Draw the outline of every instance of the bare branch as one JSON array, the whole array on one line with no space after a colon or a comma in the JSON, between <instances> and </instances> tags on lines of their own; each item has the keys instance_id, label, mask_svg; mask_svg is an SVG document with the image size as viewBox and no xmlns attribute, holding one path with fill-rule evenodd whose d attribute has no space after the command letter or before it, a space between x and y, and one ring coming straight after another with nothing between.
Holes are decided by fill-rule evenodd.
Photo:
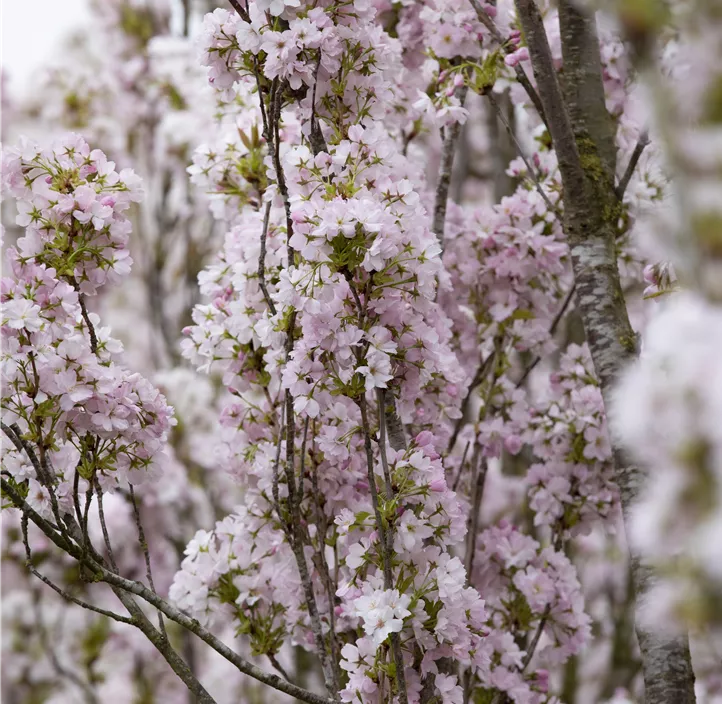
<instances>
[{"instance_id":1,"label":"bare branch","mask_svg":"<svg viewBox=\"0 0 722 704\"><path fill-rule=\"evenodd\" d=\"M482 457L482 449L478 442L475 446L474 455L472 459L472 465L475 469L475 478L472 501L472 505L467 522L467 537L465 561L467 586L470 582L474 564L476 549L476 538L478 530L480 517L480 512L488 466L485 458Z\"/></svg>"},{"instance_id":2,"label":"bare branch","mask_svg":"<svg viewBox=\"0 0 722 704\"><path fill-rule=\"evenodd\" d=\"M155 588L153 580L149 548L145 536L139 509L136 500L133 485L129 483L129 494L133 510L135 520L138 531L138 537L140 545L144 555L146 567L146 575L150 589L155 592ZM159 625L161 633L167 638L167 634L161 613L159 615Z\"/></svg>"},{"instance_id":3,"label":"bare branch","mask_svg":"<svg viewBox=\"0 0 722 704\"><path fill-rule=\"evenodd\" d=\"M513 129L491 92L487 92L486 96L500 120L506 129L526 167L538 193L539 193L550 212L552 212L561 223L561 216L558 209L550 200L542 186L536 170L527 158L520 144L517 139Z\"/></svg>"},{"instance_id":4,"label":"bare branch","mask_svg":"<svg viewBox=\"0 0 722 704\"><path fill-rule=\"evenodd\" d=\"M272 315L276 316L276 308L268 290L265 278L265 270L266 244L270 218L270 213L272 205L270 201L266 205L260 243L260 251L257 271L259 280L259 285Z\"/></svg>"},{"instance_id":5,"label":"bare branch","mask_svg":"<svg viewBox=\"0 0 722 704\"><path fill-rule=\"evenodd\" d=\"M460 407L461 415L456 422L451 437L447 446L447 455L453 450L459 434L463 426L467 422L466 415L468 410L472 395L477 386L482 382L493 366L496 356L496 346L495 350L488 355L482 362L479 367L467 390L466 396L464 398Z\"/></svg>"},{"instance_id":6,"label":"bare branch","mask_svg":"<svg viewBox=\"0 0 722 704\"><path fill-rule=\"evenodd\" d=\"M239 0L228 0L231 5L243 20L250 23L250 17L247 10L242 6Z\"/></svg>"},{"instance_id":7,"label":"bare branch","mask_svg":"<svg viewBox=\"0 0 722 704\"><path fill-rule=\"evenodd\" d=\"M116 587L111 587L114 593L131 615L133 625L142 632L161 654L188 689L197 699L198 704L217 704L215 700L201 684L184 661L172 646L165 633L156 630L132 597L123 589Z\"/></svg>"},{"instance_id":8,"label":"bare branch","mask_svg":"<svg viewBox=\"0 0 722 704\"><path fill-rule=\"evenodd\" d=\"M646 147L650 142L648 131L644 130L640 135L630 158L630 160L620 181L615 190L616 197L621 202L643 152Z\"/></svg>"},{"instance_id":9,"label":"bare branch","mask_svg":"<svg viewBox=\"0 0 722 704\"><path fill-rule=\"evenodd\" d=\"M118 568L114 558L114 555L105 519L102 491L99 481L95 477L94 482L98 501L99 517L104 540L108 554L109 561L113 571L118 572Z\"/></svg>"},{"instance_id":10,"label":"bare branch","mask_svg":"<svg viewBox=\"0 0 722 704\"><path fill-rule=\"evenodd\" d=\"M460 122L456 122L446 127L444 135L438 182L437 182L432 230L436 234L443 253L445 243L444 235L447 204L455 152L462 126ZM468 90L467 85L463 85L455 91L462 107L465 102Z\"/></svg>"},{"instance_id":11,"label":"bare branch","mask_svg":"<svg viewBox=\"0 0 722 704\"><path fill-rule=\"evenodd\" d=\"M91 351L95 354L97 354L97 338L94 327L91 322L89 316L86 305L84 293L79 293L79 300L83 319L88 329Z\"/></svg>"},{"instance_id":12,"label":"bare branch","mask_svg":"<svg viewBox=\"0 0 722 704\"><path fill-rule=\"evenodd\" d=\"M576 283L573 283L565 298L550 327L549 334L553 336L560 322L564 316L570 304L573 299L576 288ZM516 384L516 388L518 388L525 382L529 375L542 359L538 354L531 363L527 366L522 375Z\"/></svg>"}]
</instances>

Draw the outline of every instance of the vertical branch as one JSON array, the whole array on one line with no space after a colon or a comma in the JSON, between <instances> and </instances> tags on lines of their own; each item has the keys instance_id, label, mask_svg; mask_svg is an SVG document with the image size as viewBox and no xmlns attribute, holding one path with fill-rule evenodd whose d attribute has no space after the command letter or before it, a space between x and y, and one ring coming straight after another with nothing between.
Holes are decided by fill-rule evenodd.
<instances>
[{"instance_id":1,"label":"vertical branch","mask_svg":"<svg viewBox=\"0 0 722 704\"><path fill-rule=\"evenodd\" d=\"M368 481L376 523L381 551L384 582L384 589L389 590L393 588L393 534L388 522L381 512L375 477L371 437L366 398L362 392L358 401L362 418L362 425L367 463ZM400 641L397 634L392 634L392 649L394 658L396 674L396 681L400 704L407 704L408 699ZM386 436L383 405L379 402L380 432L380 448L386 493L387 498L393 498L393 493L385 448L386 444Z\"/></svg>"},{"instance_id":2,"label":"vertical branch","mask_svg":"<svg viewBox=\"0 0 722 704\"><path fill-rule=\"evenodd\" d=\"M444 135L440 168L435 197L434 215L432 225L432 231L436 234L443 253L444 245L444 235L447 204L455 152L462 126L458 121L445 128ZM468 86L464 85L456 91L462 107L465 102L468 90Z\"/></svg>"},{"instance_id":3,"label":"vertical branch","mask_svg":"<svg viewBox=\"0 0 722 704\"><path fill-rule=\"evenodd\" d=\"M118 568L114 558L114 555L105 519L102 490L96 476L94 479L95 488L98 501L99 518L108 556L109 561L112 568L115 572L118 572Z\"/></svg>"},{"instance_id":4,"label":"vertical branch","mask_svg":"<svg viewBox=\"0 0 722 704\"><path fill-rule=\"evenodd\" d=\"M385 393L383 389L377 389L377 402L380 434L379 445L385 483L386 497L387 501L391 501L394 497L394 493L389 469L387 453L387 433L386 424L387 410L385 400ZM399 633L391 633L391 642L395 665L395 676L399 697L400 704L407 704L408 700L407 689L404 671L404 662ZM386 533L386 544L385 551L389 557L393 554L393 532L390 527ZM392 588L390 584L386 589Z\"/></svg>"},{"instance_id":5,"label":"vertical branch","mask_svg":"<svg viewBox=\"0 0 722 704\"><path fill-rule=\"evenodd\" d=\"M155 587L153 581L150 556L148 547L143 528L139 509L136 501L132 484L129 484L129 491L138 533L139 542L144 555L146 567L146 574L148 582L150 588L155 592ZM160 629L164 637L168 637L167 636L162 615L159 612L158 616Z\"/></svg>"},{"instance_id":6,"label":"vertical branch","mask_svg":"<svg viewBox=\"0 0 722 704\"><path fill-rule=\"evenodd\" d=\"M266 205L260 242L260 251L257 272L259 280L259 285L271 313L271 315L276 315L276 308L268 290L265 275L265 268L266 248L267 236L269 225L271 206L270 200Z\"/></svg>"},{"instance_id":7,"label":"vertical branch","mask_svg":"<svg viewBox=\"0 0 722 704\"><path fill-rule=\"evenodd\" d=\"M474 450L474 454L471 462L475 472L475 476L472 500L472 504L467 523L467 538L465 559L465 563L467 586L471 581L471 577L473 569L476 549L476 538L479 526L481 502L482 503L484 488L488 465L486 459L481 456L481 446L477 443Z\"/></svg>"}]
</instances>

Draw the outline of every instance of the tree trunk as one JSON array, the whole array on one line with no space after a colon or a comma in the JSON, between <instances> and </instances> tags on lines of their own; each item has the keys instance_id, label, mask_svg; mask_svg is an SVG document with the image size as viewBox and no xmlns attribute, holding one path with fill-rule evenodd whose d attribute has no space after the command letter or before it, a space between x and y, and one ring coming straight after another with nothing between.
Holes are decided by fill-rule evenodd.
<instances>
[{"instance_id":1,"label":"tree trunk","mask_svg":"<svg viewBox=\"0 0 722 704\"><path fill-rule=\"evenodd\" d=\"M564 191L564 229L570 248L579 306L589 347L607 408L620 372L637 357L637 339L629 321L617 265L615 234L620 205L614 191L613 127L605 107L597 36L594 17L583 14L563 0L559 3L567 105L558 82L541 16L534 0L516 0L516 6L530 54L534 73L559 165ZM637 619L636 630L643 661L645 704L691 704L695 701L694 678L686 636L674 637L651 630ZM644 475L625 457L617 440L612 437L616 475L626 525ZM630 547L630 563L637 613L655 581L654 573L642 556Z\"/></svg>"}]
</instances>

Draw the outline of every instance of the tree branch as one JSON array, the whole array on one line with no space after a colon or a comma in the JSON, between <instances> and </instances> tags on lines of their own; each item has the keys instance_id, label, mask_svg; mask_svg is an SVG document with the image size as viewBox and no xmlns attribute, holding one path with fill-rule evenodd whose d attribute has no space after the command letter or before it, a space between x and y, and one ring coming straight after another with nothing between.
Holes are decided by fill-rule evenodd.
<instances>
[{"instance_id":1,"label":"tree branch","mask_svg":"<svg viewBox=\"0 0 722 704\"><path fill-rule=\"evenodd\" d=\"M445 242L444 235L448 196L450 185L455 152L462 126L460 122L456 122L446 127L443 142L439 176L436 189L432 231L436 234L443 253ZM462 107L465 103L468 87L464 85L457 89L456 93Z\"/></svg>"},{"instance_id":2,"label":"tree branch","mask_svg":"<svg viewBox=\"0 0 722 704\"><path fill-rule=\"evenodd\" d=\"M269 201L266 206L264 216L263 225L260 242L260 251L257 271L259 280L259 285L272 315L276 316L276 310L275 305L269 293L265 278L265 268L266 246L267 235L269 226L270 214L272 203Z\"/></svg>"},{"instance_id":3,"label":"tree branch","mask_svg":"<svg viewBox=\"0 0 722 704\"><path fill-rule=\"evenodd\" d=\"M487 92L486 96L498 117L507 131L516 148L517 152L522 159L535 185L537 191L549 209L561 223L561 216L558 209L550 200L547 194L543 189L539 178L532 164L530 163L517 139L513 129L504 115L491 92Z\"/></svg>"},{"instance_id":4,"label":"tree branch","mask_svg":"<svg viewBox=\"0 0 722 704\"><path fill-rule=\"evenodd\" d=\"M323 697L290 683L276 675L268 673L249 662L231 649L194 619L188 616L141 583L136 581L127 579L109 570L100 562L90 555L83 555L81 548L68 542L65 537L56 533L47 521L26 503L5 479L0 479L0 486L16 508L20 509L56 546L92 570L99 580L130 594L138 596L161 612L167 617L198 637L235 666L241 672L267 685L309 704L331 704L332 700ZM109 611L106 615L112 617Z\"/></svg>"},{"instance_id":5,"label":"tree branch","mask_svg":"<svg viewBox=\"0 0 722 704\"><path fill-rule=\"evenodd\" d=\"M387 501L392 501L394 496L387 456L386 410L383 389L377 389L377 404L379 420L379 446L385 482L386 496ZM407 686L404 671L404 662L399 633L391 633L391 642L395 665L395 676L400 704L408 704ZM393 532L390 527L386 534L386 541L385 552L388 557L389 567L393 550ZM385 583L385 589L392 589L392 584L390 580L388 584Z\"/></svg>"},{"instance_id":6,"label":"tree branch","mask_svg":"<svg viewBox=\"0 0 722 704\"><path fill-rule=\"evenodd\" d=\"M470 0L472 6L476 13L478 19L488 30L493 38L506 55L514 52L516 48L500 32L493 20L486 12L483 8L479 0ZM516 64L514 68L517 80L524 89L541 119L546 125L548 130L549 126L545 114L545 109L539 95L533 86L520 64Z\"/></svg>"},{"instance_id":7,"label":"tree branch","mask_svg":"<svg viewBox=\"0 0 722 704\"><path fill-rule=\"evenodd\" d=\"M646 147L650 143L648 131L644 130L640 135L630 158L630 160L620 181L615 190L616 197L621 202L643 152Z\"/></svg>"},{"instance_id":8,"label":"tree branch","mask_svg":"<svg viewBox=\"0 0 722 704\"><path fill-rule=\"evenodd\" d=\"M146 566L146 575L150 589L155 592L155 588L152 575L151 561L150 557L149 548L145 536L139 509L136 500L134 490L132 484L129 484L129 494L138 531L138 535L139 543L143 552ZM167 638L167 634L161 613L159 615L159 627L163 637Z\"/></svg>"}]
</instances>

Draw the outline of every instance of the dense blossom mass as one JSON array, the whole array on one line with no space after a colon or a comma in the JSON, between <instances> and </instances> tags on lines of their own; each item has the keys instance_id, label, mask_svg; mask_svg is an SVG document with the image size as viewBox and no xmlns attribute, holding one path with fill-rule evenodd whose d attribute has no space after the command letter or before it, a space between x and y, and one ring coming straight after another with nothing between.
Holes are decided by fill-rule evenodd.
<instances>
[{"instance_id":1,"label":"dense blossom mass","mask_svg":"<svg viewBox=\"0 0 722 704\"><path fill-rule=\"evenodd\" d=\"M683 630L691 628L700 702L722 696L718 668L721 506L718 357L717 159L703 154L699 124L716 139L718 76L698 47L714 30L680 5L670 17L681 32L662 32L646 15L523 1L250 0L212 8L200 21L186 2L117 0L95 5L94 26L103 43L42 77L46 98L19 105L13 125L62 133L46 145L24 138L3 152L1 191L17 212L7 228L2 299L2 461L6 574L4 676L13 701L162 702L301 701L364 704L682 703L654 689L690 661ZM680 98L679 114L667 110L666 85ZM555 116L554 90L568 101ZM569 177L577 163L583 187Z\"/></svg>"}]
</instances>

